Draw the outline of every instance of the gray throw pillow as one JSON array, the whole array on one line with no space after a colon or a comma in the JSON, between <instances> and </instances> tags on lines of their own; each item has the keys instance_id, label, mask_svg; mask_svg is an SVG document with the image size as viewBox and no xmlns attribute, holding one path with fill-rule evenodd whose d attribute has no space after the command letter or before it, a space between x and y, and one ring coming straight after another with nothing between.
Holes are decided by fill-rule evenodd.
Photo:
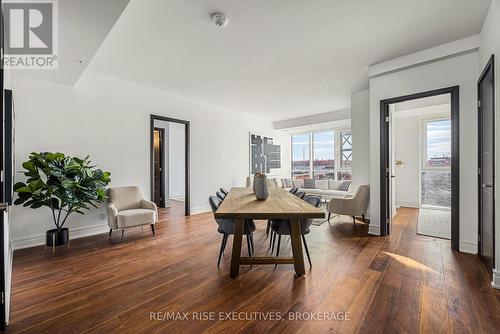
<instances>
[{"instance_id":1,"label":"gray throw pillow","mask_svg":"<svg viewBox=\"0 0 500 334\"><path fill-rule=\"evenodd\" d=\"M351 184L351 181L350 180L346 180L344 181L343 181L338 190L344 191L348 191L349 188Z\"/></svg>"},{"instance_id":2,"label":"gray throw pillow","mask_svg":"<svg viewBox=\"0 0 500 334\"><path fill-rule=\"evenodd\" d=\"M315 179L306 179L304 180L304 184L303 188L306 189L315 189Z\"/></svg>"}]
</instances>

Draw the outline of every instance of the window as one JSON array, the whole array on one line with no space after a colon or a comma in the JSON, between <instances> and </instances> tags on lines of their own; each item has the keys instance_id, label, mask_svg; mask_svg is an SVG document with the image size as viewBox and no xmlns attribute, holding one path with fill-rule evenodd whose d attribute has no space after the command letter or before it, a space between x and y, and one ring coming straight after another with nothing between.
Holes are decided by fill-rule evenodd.
<instances>
[{"instance_id":1,"label":"window","mask_svg":"<svg viewBox=\"0 0 500 334\"><path fill-rule=\"evenodd\" d=\"M309 178L310 162L310 133L294 135L292 137L292 177L301 179L305 178Z\"/></svg>"},{"instance_id":2,"label":"window","mask_svg":"<svg viewBox=\"0 0 500 334\"><path fill-rule=\"evenodd\" d=\"M450 168L451 164L451 119L440 119L438 120L424 120L424 147L423 168Z\"/></svg>"},{"instance_id":3,"label":"window","mask_svg":"<svg viewBox=\"0 0 500 334\"><path fill-rule=\"evenodd\" d=\"M336 129L328 130L292 135L292 177L306 179L306 178L347 180L351 179L352 149L352 140L350 130Z\"/></svg>"},{"instance_id":4,"label":"window","mask_svg":"<svg viewBox=\"0 0 500 334\"><path fill-rule=\"evenodd\" d=\"M335 162L334 131L326 131L322 132L317 132L313 133L313 179L334 179Z\"/></svg>"},{"instance_id":5,"label":"window","mask_svg":"<svg viewBox=\"0 0 500 334\"><path fill-rule=\"evenodd\" d=\"M451 120L449 119L442 119L424 120L423 125L422 148L423 146L422 159L421 184L421 206L428 207L451 208L451 202Z\"/></svg>"}]
</instances>

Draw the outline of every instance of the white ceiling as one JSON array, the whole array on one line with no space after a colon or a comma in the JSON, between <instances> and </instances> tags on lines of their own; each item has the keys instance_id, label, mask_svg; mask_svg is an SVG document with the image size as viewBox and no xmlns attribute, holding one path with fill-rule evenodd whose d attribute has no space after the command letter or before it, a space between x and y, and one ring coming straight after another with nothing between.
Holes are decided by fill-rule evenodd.
<instances>
[{"instance_id":1,"label":"white ceiling","mask_svg":"<svg viewBox=\"0 0 500 334\"><path fill-rule=\"evenodd\" d=\"M342 109L350 106L350 93L368 87L367 66L372 64L473 35L479 33L491 0L317 0L313 1L297 0L280 1L276 0L132 0L91 62L89 68L149 86L172 92L223 108L265 116L274 121ZM223 31L212 24L210 16L213 11L222 11L229 16L229 24Z\"/></svg>"},{"instance_id":2,"label":"white ceiling","mask_svg":"<svg viewBox=\"0 0 500 334\"><path fill-rule=\"evenodd\" d=\"M120 16L130 0L58 0L59 50L59 65L57 70L17 70L13 72L69 85L74 85L83 72L113 26Z\"/></svg>"}]
</instances>

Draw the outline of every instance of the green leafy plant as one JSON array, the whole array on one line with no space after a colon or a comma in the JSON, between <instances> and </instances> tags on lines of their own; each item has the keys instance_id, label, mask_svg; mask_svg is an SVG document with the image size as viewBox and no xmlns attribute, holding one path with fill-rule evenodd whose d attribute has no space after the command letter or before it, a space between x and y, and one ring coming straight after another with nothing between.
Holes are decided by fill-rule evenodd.
<instances>
[{"instance_id":1,"label":"green leafy plant","mask_svg":"<svg viewBox=\"0 0 500 334\"><path fill-rule=\"evenodd\" d=\"M44 206L51 209L54 222L58 230L62 228L70 214L75 213L84 214L83 210L87 210L92 206L97 208L97 204L103 202L106 196L105 187L110 181L110 173L101 170L92 165L88 156L83 159L66 156L62 153L40 152L42 153L31 153L29 160L21 164L25 170L21 172L28 178L26 183L19 182L14 185L14 191L19 195L13 204L36 209Z\"/></svg>"}]
</instances>

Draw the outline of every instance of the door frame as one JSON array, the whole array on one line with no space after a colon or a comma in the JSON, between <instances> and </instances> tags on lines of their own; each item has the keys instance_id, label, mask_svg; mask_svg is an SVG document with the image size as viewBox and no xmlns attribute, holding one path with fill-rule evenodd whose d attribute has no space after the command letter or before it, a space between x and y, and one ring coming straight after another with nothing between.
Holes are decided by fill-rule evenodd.
<instances>
[{"instance_id":1,"label":"door frame","mask_svg":"<svg viewBox=\"0 0 500 334\"><path fill-rule=\"evenodd\" d=\"M154 200L154 132L154 120L164 121L182 124L185 126L185 172L184 170L185 178L185 192L184 196L185 208L185 215L188 216L190 215L190 123L189 121L177 119L159 115L150 114L150 178L151 200Z\"/></svg>"},{"instance_id":2,"label":"door frame","mask_svg":"<svg viewBox=\"0 0 500 334\"><path fill-rule=\"evenodd\" d=\"M160 207L165 209L166 205L165 194L166 193L165 180L166 182L165 169L166 164L165 155L165 129L158 127L154 127L153 131L158 131L160 134L160 169L161 167L160 176ZM154 200L154 190L157 189L153 189L153 202ZM153 165L153 178L155 172ZM153 152L153 163L154 165L154 151ZM154 149L154 144L152 148ZM153 141L154 143L154 136Z\"/></svg>"},{"instance_id":3,"label":"door frame","mask_svg":"<svg viewBox=\"0 0 500 334\"><path fill-rule=\"evenodd\" d=\"M493 167L492 173L493 177L493 204L492 211L493 215L492 234L492 259L491 268L495 268L495 66L494 55L492 55L482 72L477 83L478 111L477 109L478 125L478 255L481 256L482 242L482 233L481 200L481 190L482 188L481 175L479 171L482 167L480 154L482 147L481 140L482 130L483 132L481 119L482 107L479 98L481 95L480 84L484 79L490 70L493 77L493 98L492 105L493 109L492 118L493 128L492 135L493 143L492 147L493 157L492 161Z\"/></svg>"},{"instance_id":4,"label":"door frame","mask_svg":"<svg viewBox=\"0 0 500 334\"><path fill-rule=\"evenodd\" d=\"M445 88L434 90L403 96L382 100L380 102L380 185L380 230L382 237L390 234L391 227L390 206L390 176L387 172L390 163L389 142L390 137L389 124L387 120L389 109L389 105L412 100L439 95L450 94L451 110L451 117L452 141L452 149L451 186L451 248L454 250L459 250L459 172L460 168L459 161L459 141L460 137L459 132L459 85Z\"/></svg>"}]
</instances>

